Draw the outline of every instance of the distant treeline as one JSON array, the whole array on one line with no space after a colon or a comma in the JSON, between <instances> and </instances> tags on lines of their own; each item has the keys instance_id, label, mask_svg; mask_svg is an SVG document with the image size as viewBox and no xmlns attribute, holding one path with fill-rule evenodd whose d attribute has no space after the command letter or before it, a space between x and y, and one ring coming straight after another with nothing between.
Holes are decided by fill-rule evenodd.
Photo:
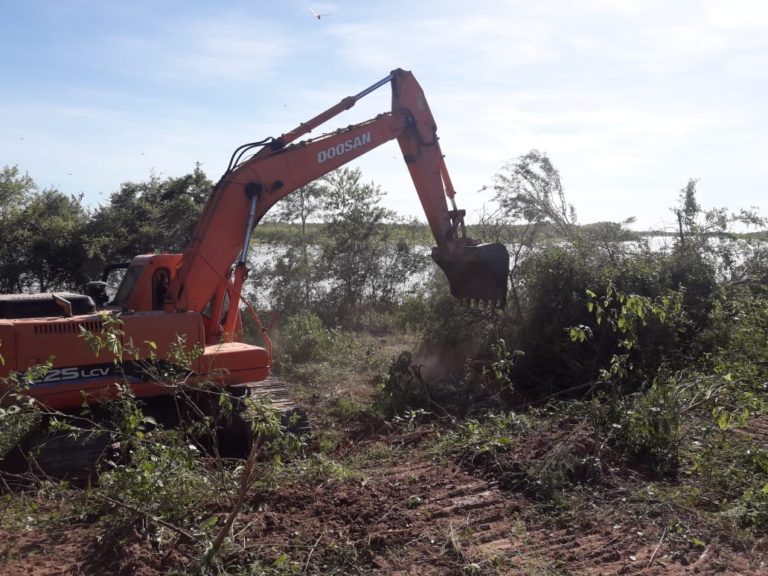
<instances>
[{"instance_id":1,"label":"distant treeline","mask_svg":"<svg viewBox=\"0 0 768 576\"><path fill-rule=\"evenodd\" d=\"M297 223L277 222L268 220L259 224L253 234L254 241L267 244L286 244L300 232L301 224ZM650 231L634 231L623 228L617 223L601 222L591 224L575 225L574 230L586 233L595 238L609 238L614 241L618 232L624 241L634 241L643 236L675 235ZM382 223L381 226L389 228L391 236L414 245L431 245L435 243L427 222ZM526 225L501 224L492 226L485 224L471 224L466 226L466 232L469 237L484 241L494 241L500 238L512 238L520 236L526 228ZM305 223L305 232L310 242L319 241L326 232L327 224L320 222ZM538 232L538 240L556 241L564 238L555 227L544 222Z\"/></svg>"},{"instance_id":2,"label":"distant treeline","mask_svg":"<svg viewBox=\"0 0 768 576\"><path fill-rule=\"evenodd\" d=\"M606 239L632 242L642 238L657 237L677 238L680 232L673 230L631 230L612 222L599 222L574 226L575 232L596 239ZM259 224L252 235L254 241L266 244L286 244L299 233L302 226L298 223L277 222L268 220ZM414 245L433 245L434 240L428 225L422 222L380 224L391 230L391 235ZM466 226L467 236L480 240L490 241L496 238L489 238L489 226L484 224L471 224ZM305 223L305 232L310 242L317 241L325 234L326 224L321 222ZM501 237L517 237L525 230L525 225L504 224L494 228L495 234ZM539 234L539 241L556 241L565 239L554 226L544 223ZM768 231L738 233L729 231L727 236L764 240L768 240ZM722 235L725 233L711 232L703 235L712 236Z\"/></svg>"},{"instance_id":3,"label":"distant treeline","mask_svg":"<svg viewBox=\"0 0 768 576\"><path fill-rule=\"evenodd\" d=\"M154 176L143 182L127 182L107 196L108 201L95 207L84 204L82 195L71 195L54 188L40 188L29 174L16 167L7 166L0 171L0 228L4 232L0 249L0 293L40 290L82 289L88 281L98 277L105 264L127 261L139 254L182 251L187 244L201 212L214 187L198 164L191 173L178 177L161 178ZM728 213L725 209L701 210L695 199L695 180L691 180L681 192L679 205L672 208L679 220L670 230L632 231L627 226L630 221L577 224L575 209L566 200L559 174L546 156L534 150L505 166L495 177L489 196L488 215L479 223L467 225L467 235L479 241L529 246L549 242L630 242L653 236L685 240L691 236L754 239L768 239L763 220L751 212ZM362 218L360 233L409 247L434 245L434 239L427 225L414 219L408 220L379 204L384 192L373 183L365 183L361 171L342 168L286 196L274 206L253 233L255 242L291 245L299 234L303 245L327 243L347 230L338 224L341 215L353 223ZM703 222L693 225L691 215L699 215ZM736 233L731 222L741 222Z\"/></svg>"}]
</instances>

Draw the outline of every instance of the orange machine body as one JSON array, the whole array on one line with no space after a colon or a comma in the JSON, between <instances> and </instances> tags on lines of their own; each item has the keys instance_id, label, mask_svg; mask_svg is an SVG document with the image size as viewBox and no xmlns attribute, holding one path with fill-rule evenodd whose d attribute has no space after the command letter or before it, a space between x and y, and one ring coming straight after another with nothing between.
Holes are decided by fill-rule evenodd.
<instances>
[{"instance_id":1,"label":"orange machine body","mask_svg":"<svg viewBox=\"0 0 768 576\"><path fill-rule=\"evenodd\" d=\"M148 380L141 361L136 362L131 354L117 364L114 357L103 352L97 357L81 335L82 329L97 333L102 329L103 317L99 314L66 318L45 318L0 320L0 339L5 363L0 368L0 378L9 376L15 367L49 366L45 373L37 374L29 384L28 393L50 408L65 410L81 406L84 401L97 402L116 395L119 385L130 385L138 398L169 394L169 390L165 384ZM165 359L181 334L191 344L205 342L204 325L201 315L193 312L175 314L170 317L161 311L122 313L121 340L127 349L136 350L143 360L153 355ZM226 386L263 380L269 375L270 355L266 348L239 342L223 342L203 347L191 366L192 373Z\"/></svg>"},{"instance_id":2,"label":"orange machine body","mask_svg":"<svg viewBox=\"0 0 768 576\"><path fill-rule=\"evenodd\" d=\"M140 255L128 267L113 301L104 307L104 312L121 317L125 338L147 358L152 351L162 360L180 335L188 346L199 345L203 352L192 367L197 378L211 378L224 387L266 379L271 365L271 345L263 327L264 346L242 343L241 292L247 273L247 257L251 231L274 204L288 194L386 142L397 139L436 243L432 256L447 274L455 297L504 304L509 259L502 245L481 245L464 235L464 211L456 208L453 189L437 138L436 125L419 84L410 72L399 69L359 94L348 98L276 139L240 146L211 195L183 254ZM24 371L37 364L51 362L50 372L33 381L28 393L52 408L68 409L80 407L84 398L96 399L115 392L115 382L128 382L139 398L170 393L161 383L149 381L137 371L124 370L118 379L113 358L95 358L81 335L81 329L99 331L103 317L96 313L72 314L72 305L60 297L65 316L0 318L0 353L5 358L0 377ZM389 83L392 89L392 110L365 122L311 139L295 141L353 105L368 93Z\"/></svg>"}]
</instances>

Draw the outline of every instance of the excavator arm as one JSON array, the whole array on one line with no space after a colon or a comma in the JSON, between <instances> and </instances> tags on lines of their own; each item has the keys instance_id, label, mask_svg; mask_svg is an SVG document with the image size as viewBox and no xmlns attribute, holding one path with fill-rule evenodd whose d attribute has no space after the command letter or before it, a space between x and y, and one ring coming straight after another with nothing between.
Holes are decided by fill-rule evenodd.
<instances>
[{"instance_id":1,"label":"excavator arm","mask_svg":"<svg viewBox=\"0 0 768 576\"><path fill-rule=\"evenodd\" d=\"M252 229L276 202L297 189L342 166L386 142L397 138L436 243L432 256L448 277L452 293L459 298L501 306L505 305L508 270L508 253L502 244L481 245L466 236L464 226L464 211L456 208L453 189L438 141L435 123L421 88L410 72L398 69L358 95L345 98L336 105L279 138L243 146L236 151L230 166L216 186L197 225L191 241L184 253L167 295L165 305L167 311L202 311L211 305L213 319L220 317L226 296L236 311L240 292L247 273L246 262ZM365 122L319 137L296 142L301 137L352 106L361 98L384 84L392 84L392 111ZM218 332L230 333L234 323L234 314ZM258 151L246 159L242 156L258 147ZM230 275L234 264L234 279Z\"/></svg>"}]
</instances>

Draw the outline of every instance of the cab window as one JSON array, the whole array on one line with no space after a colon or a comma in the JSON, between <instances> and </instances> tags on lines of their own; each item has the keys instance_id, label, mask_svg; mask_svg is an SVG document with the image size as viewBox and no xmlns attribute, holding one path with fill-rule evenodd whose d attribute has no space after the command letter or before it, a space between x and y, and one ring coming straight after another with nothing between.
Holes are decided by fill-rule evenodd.
<instances>
[{"instance_id":1,"label":"cab window","mask_svg":"<svg viewBox=\"0 0 768 576\"><path fill-rule=\"evenodd\" d=\"M138 265L134 266L132 265L127 270L119 287L116 295L113 301L113 305L125 308L138 279L143 271L143 266Z\"/></svg>"}]
</instances>

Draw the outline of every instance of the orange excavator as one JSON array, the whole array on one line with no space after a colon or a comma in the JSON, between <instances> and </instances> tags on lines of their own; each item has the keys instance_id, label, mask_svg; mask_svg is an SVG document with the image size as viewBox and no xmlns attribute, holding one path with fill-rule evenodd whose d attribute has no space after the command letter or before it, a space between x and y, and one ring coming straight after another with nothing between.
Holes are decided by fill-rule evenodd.
<instances>
[{"instance_id":1,"label":"orange excavator","mask_svg":"<svg viewBox=\"0 0 768 576\"><path fill-rule=\"evenodd\" d=\"M114 298L108 302L103 282L91 283L88 295L66 293L0 296L0 381L12 373L23 373L33 366L49 363L47 372L36 376L27 393L48 408L65 411L80 408L85 398L94 403L114 393L116 378L129 383L138 399L160 398L171 393L168 387L136 371L119 370L111 359L97 358L81 335L83 330L98 333L104 325L106 313L121 320L122 339L136 346L139 356L166 359L178 335L184 335L188 346L199 345L203 352L193 360L192 371L199 380L210 380L224 388L257 386L268 378L271 364L271 345L262 324L258 324L265 340L261 347L242 341L241 306L250 309L240 296L248 272L247 263L252 230L277 200L388 141L397 139L436 242L431 256L446 274L454 297L484 305L504 306L509 264L506 248L500 244L480 244L466 236L463 211L456 207L453 188L438 141L436 125L421 88L410 72L398 69L360 93L346 99L281 136L243 145L234 152L230 165L212 192L184 254L139 255L128 265ZM342 112L373 91L389 83L392 90L392 110L373 119L319 137L297 140Z\"/></svg>"}]
</instances>

